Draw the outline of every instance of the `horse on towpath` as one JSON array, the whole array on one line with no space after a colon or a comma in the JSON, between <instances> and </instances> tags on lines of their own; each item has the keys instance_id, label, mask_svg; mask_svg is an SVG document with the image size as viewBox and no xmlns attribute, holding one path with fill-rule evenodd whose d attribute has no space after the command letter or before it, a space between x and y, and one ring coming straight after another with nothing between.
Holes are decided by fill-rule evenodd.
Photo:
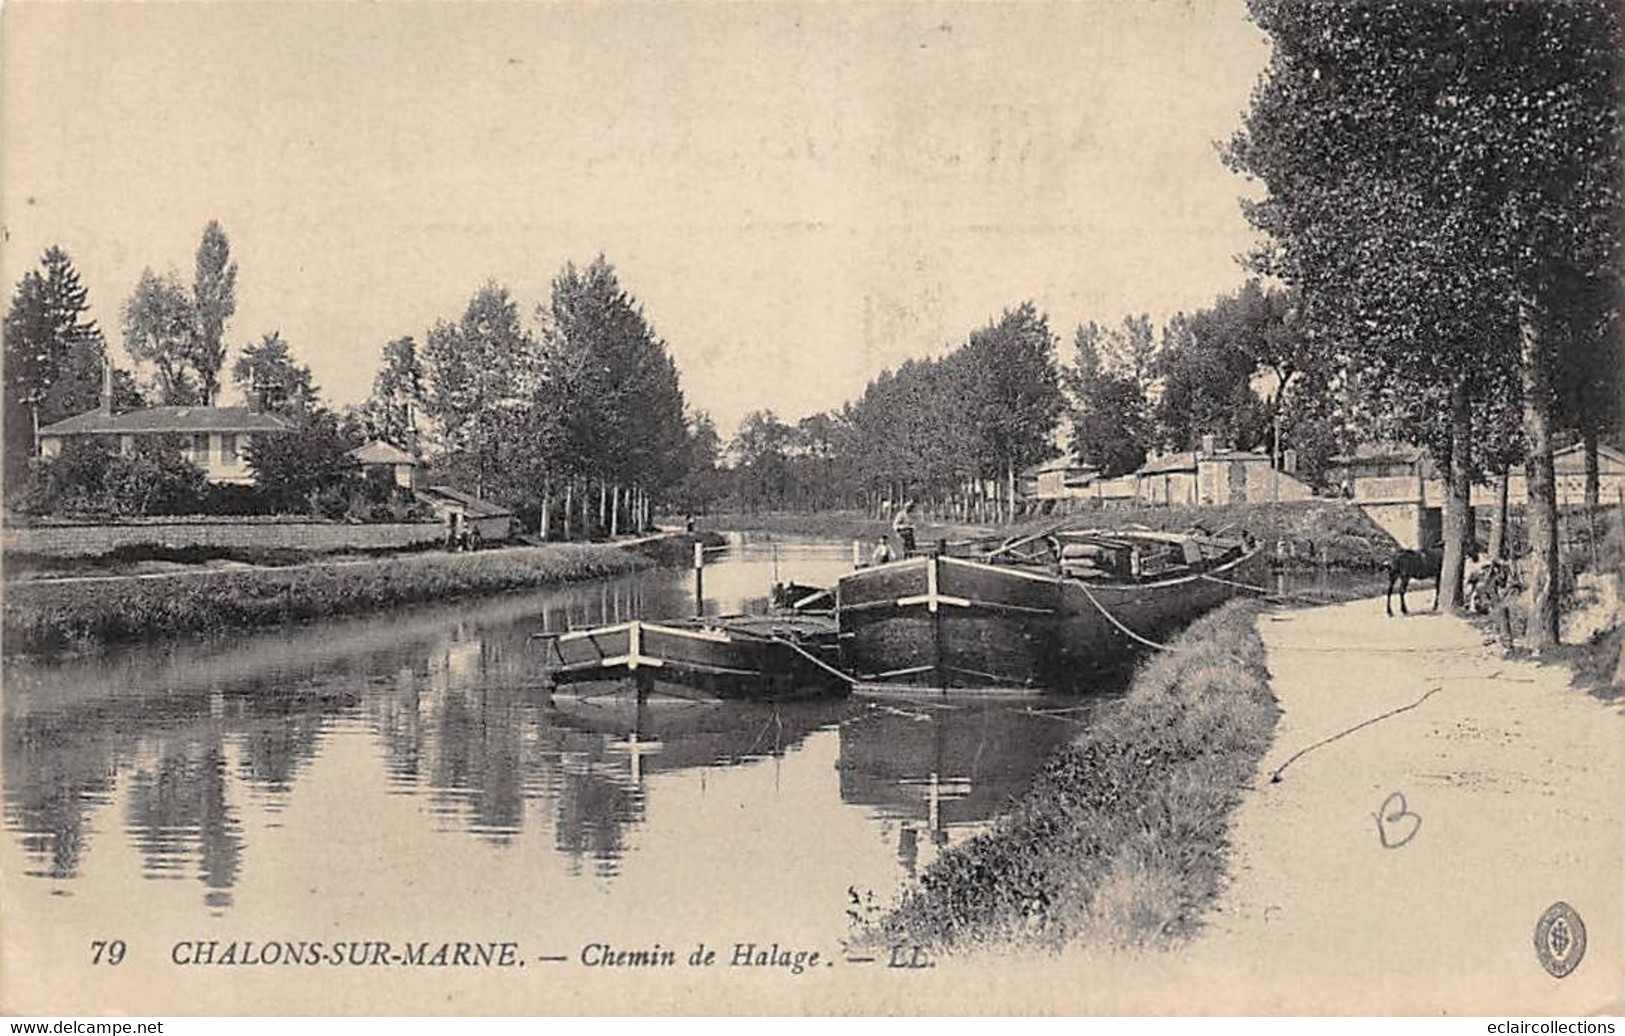
<instances>
[{"instance_id":1,"label":"horse on towpath","mask_svg":"<svg viewBox=\"0 0 1625 1036\"><path fill-rule=\"evenodd\" d=\"M1389 563L1386 570L1388 580L1385 606L1388 616L1393 616L1391 597L1398 584L1402 615L1409 615L1405 595L1410 580L1434 580L1435 586L1434 611L1438 608L1444 548L1441 542L1424 547L1420 550L1399 549ZM1466 557L1474 561L1479 559L1479 548L1476 538L1470 538Z\"/></svg>"}]
</instances>

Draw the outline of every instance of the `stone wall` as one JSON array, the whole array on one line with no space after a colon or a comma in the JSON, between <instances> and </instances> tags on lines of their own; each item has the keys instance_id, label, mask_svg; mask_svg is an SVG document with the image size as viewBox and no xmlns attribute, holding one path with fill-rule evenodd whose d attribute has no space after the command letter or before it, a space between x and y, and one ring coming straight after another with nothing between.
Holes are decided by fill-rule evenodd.
<instances>
[{"instance_id":1,"label":"stone wall","mask_svg":"<svg viewBox=\"0 0 1625 1036\"><path fill-rule=\"evenodd\" d=\"M103 555L124 546L154 545L177 549L204 547L247 549L292 549L320 552L403 549L444 540L445 526L438 522L355 524L330 522L215 518L99 524L65 522L0 528L0 546L5 552L54 557L83 557Z\"/></svg>"}]
</instances>

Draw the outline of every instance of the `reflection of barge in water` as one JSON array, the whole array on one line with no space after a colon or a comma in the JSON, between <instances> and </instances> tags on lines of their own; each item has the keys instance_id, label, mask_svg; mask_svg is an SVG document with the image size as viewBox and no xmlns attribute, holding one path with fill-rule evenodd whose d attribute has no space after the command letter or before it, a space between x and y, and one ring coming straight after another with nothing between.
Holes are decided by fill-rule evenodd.
<instances>
[{"instance_id":1,"label":"reflection of barge in water","mask_svg":"<svg viewBox=\"0 0 1625 1036\"><path fill-rule=\"evenodd\" d=\"M838 767L841 800L870 808L879 819L895 822L896 853L901 864L912 873L929 859L927 844L940 848L948 844L952 830L973 833L1002 813L1027 790L1043 761L1077 732L1076 724L1054 715L1017 709L1006 703L988 702L978 707L912 709L876 702L841 725Z\"/></svg>"},{"instance_id":2,"label":"reflection of barge in water","mask_svg":"<svg viewBox=\"0 0 1625 1036\"><path fill-rule=\"evenodd\" d=\"M774 700L823 696L844 691L848 681L839 668L835 621L822 615L741 616L659 623L635 619L597 628L553 634L536 634L546 653L544 665L555 687L570 687L585 695L613 692L630 682L642 697L656 691L676 697L723 699Z\"/></svg>"},{"instance_id":3,"label":"reflection of barge in water","mask_svg":"<svg viewBox=\"0 0 1625 1036\"><path fill-rule=\"evenodd\" d=\"M685 701L656 697L640 701L629 695L605 695L587 698L555 694L546 710L551 727L607 738L612 749L627 755L636 781L653 772L732 764L755 758L777 756L799 744L812 732L840 720L850 706L844 702L798 702L782 707L768 703Z\"/></svg>"}]
</instances>

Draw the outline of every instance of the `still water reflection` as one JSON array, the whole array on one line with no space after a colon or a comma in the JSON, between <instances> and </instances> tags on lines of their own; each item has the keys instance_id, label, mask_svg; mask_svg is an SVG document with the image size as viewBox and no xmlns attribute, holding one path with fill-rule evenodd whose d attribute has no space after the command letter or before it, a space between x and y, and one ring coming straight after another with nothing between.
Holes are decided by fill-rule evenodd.
<instances>
[{"instance_id":1,"label":"still water reflection","mask_svg":"<svg viewBox=\"0 0 1625 1036\"><path fill-rule=\"evenodd\" d=\"M1042 702L945 709L911 702L837 702L767 705L551 700L540 685L530 633L624 618L691 614L693 573L669 569L569 588L223 638L117 649L95 657L6 667L3 779L6 843L0 869L10 899L27 898L53 917L134 903L177 926L316 916L324 922L409 927L427 917L483 925L521 913L550 931L641 939L710 922L805 938L838 937L851 886L885 896L943 849L980 829L1026 787L1045 754L1076 732L1088 713L1044 714ZM848 567L848 545L739 540L705 572L708 611L756 610L773 577L827 583Z\"/></svg>"}]
</instances>

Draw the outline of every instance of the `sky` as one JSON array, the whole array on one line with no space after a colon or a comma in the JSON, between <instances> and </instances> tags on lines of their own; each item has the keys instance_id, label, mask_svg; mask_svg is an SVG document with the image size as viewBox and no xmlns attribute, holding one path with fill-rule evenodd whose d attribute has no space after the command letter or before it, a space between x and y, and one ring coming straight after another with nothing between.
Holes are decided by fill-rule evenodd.
<instances>
[{"instance_id":1,"label":"sky","mask_svg":"<svg viewBox=\"0 0 1625 1036\"><path fill-rule=\"evenodd\" d=\"M1236 258L1254 242L1237 200L1257 189L1223 167L1216 147L1236 129L1269 49L1239 0L975 4L616 3L379 5L55 4L27 0L4 5L0 156L0 270L9 289L52 243L66 248L88 285L94 316L117 344L120 307L145 267L176 270L188 285L203 225L219 219L240 265L237 311L226 332L233 349L278 330L335 405L365 399L385 341L458 316L476 288L492 279L510 289L530 319L562 264L605 254L674 354L690 406L709 410L726 433L751 409L770 408L789 421L858 397L871 377L910 358L938 354L1027 298L1046 311L1066 353L1078 322L1196 309L1245 280Z\"/></svg>"}]
</instances>

